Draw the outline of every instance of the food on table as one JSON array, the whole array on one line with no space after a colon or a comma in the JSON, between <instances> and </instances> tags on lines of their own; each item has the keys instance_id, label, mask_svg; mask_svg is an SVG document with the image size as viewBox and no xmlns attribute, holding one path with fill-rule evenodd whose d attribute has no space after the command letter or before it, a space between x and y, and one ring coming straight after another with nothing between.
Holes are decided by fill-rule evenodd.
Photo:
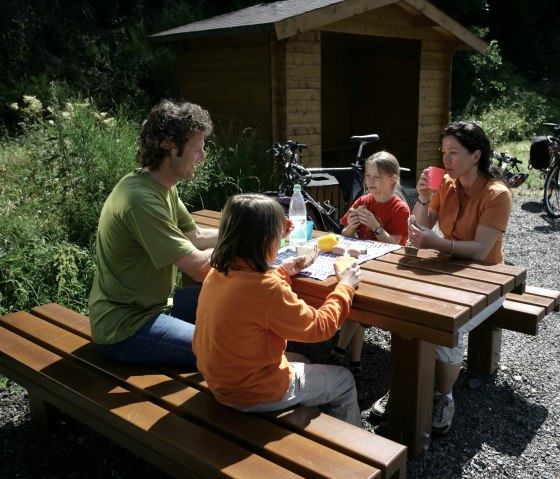
<instances>
[{"instance_id":1,"label":"food on table","mask_svg":"<svg viewBox=\"0 0 560 479\"><path fill-rule=\"evenodd\" d=\"M338 268L339 271L341 272L350 267L354 265L356 262L355 258L348 256L342 256L337 258L336 257L335 263Z\"/></svg>"},{"instance_id":2,"label":"food on table","mask_svg":"<svg viewBox=\"0 0 560 479\"><path fill-rule=\"evenodd\" d=\"M351 246L353 247L348 248L348 253L351 257L358 258L361 254L365 254L367 253L367 249L360 248L355 246Z\"/></svg>"},{"instance_id":3,"label":"food on table","mask_svg":"<svg viewBox=\"0 0 560 479\"><path fill-rule=\"evenodd\" d=\"M345 254L346 250L344 246L338 245L334 245L330 252L333 254L341 256Z\"/></svg>"},{"instance_id":4,"label":"food on table","mask_svg":"<svg viewBox=\"0 0 560 479\"><path fill-rule=\"evenodd\" d=\"M322 236L318 239L317 243L320 250L326 252L331 252L333 247L338 244L338 238L333 234L328 234L323 236Z\"/></svg>"},{"instance_id":5,"label":"food on table","mask_svg":"<svg viewBox=\"0 0 560 479\"><path fill-rule=\"evenodd\" d=\"M310 242L296 245L296 255L305 257L304 265L307 267L313 263L317 257L319 251L316 243Z\"/></svg>"}]
</instances>

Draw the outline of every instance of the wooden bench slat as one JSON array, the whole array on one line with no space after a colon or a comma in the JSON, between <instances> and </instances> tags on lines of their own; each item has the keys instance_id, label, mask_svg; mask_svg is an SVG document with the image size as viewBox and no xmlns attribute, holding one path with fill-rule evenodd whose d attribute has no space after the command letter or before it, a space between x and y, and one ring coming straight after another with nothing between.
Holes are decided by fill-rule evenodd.
<instances>
[{"instance_id":1,"label":"wooden bench slat","mask_svg":"<svg viewBox=\"0 0 560 479\"><path fill-rule=\"evenodd\" d=\"M560 312L560 291L550 289L531 286L526 286L526 293L538 296L543 296L552 299L554 302L553 311Z\"/></svg>"},{"instance_id":2,"label":"wooden bench slat","mask_svg":"<svg viewBox=\"0 0 560 479\"><path fill-rule=\"evenodd\" d=\"M525 294L509 293L506 296L508 301L526 304L545 308L545 315L553 311L555 304L554 299L545 296L529 294L528 292L523 293Z\"/></svg>"},{"instance_id":3,"label":"wooden bench slat","mask_svg":"<svg viewBox=\"0 0 560 479\"><path fill-rule=\"evenodd\" d=\"M306 477L325 478L334 478L344 476L366 478L374 477L379 473L377 469L301 436L290 432L255 415L243 414L221 405L209 395L184 385L163 374L155 372L153 368L118 364L105 359L97 351L92 343L84 338L71 334L55 325L44 321L37 317L22 312L13 316L0 318L0 322L23 335L58 354L80 360L105 374L110 374L126 389L133 387L134 391L176 413L196 421L205 429L209 428L221 436L225 434L227 438L289 470Z\"/></svg>"},{"instance_id":4,"label":"wooden bench slat","mask_svg":"<svg viewBox=\"0 0 560 479\"><path fill-rule=\"evenodd\" d=\"M0 326L0 371L36 395L158 467L176 477L225 477L244 478L273 476L279 479L299 476L255 454L162 408L140 396L118 386L114 382L44 348Z\"/></svg>"},{"instance_id":5,"label":"wooden bench slat","mask_svg":"<svg viewBox=\"0 0 560 479\"><path fill-rule=\"evenodd\" d=\"M310 421L301 420L309 414L308 408L303 406L297 406L292 414L288 411L284 414L278 413L277 419L281 424L325 445L380 469L384 478L395 478L404 479L406 472L406 466L407 448L401 444L356 428L323 413L319 414ZM90 338L89 320L84 316L55 304L50 304L33 308L32 313L36 315L84 336ZM175 367L166 367L161 369L174 378L178 379L197 389L210 393L208 386L199 372L186 372L185 368ZM337 424L337 428L333 428L333 422ZM273 412L269 417L276 417ZM355 437L359 440L351 439ZM299 411L301 407L303 412Z\"/></svg>"},{"instance_id":6,"label":"wooden bench slat","mask_svg":"<svg viewBox=\"0 0 560 479\"><path fill-rule=\"evenodd\" d=\"M531 335L537 335L538 331L538 323L544 318L546 311L544 307L512 301L506 299L502 307L499 309L487 320L491 326L520 332Z\"/></svg>"}]
</instances>

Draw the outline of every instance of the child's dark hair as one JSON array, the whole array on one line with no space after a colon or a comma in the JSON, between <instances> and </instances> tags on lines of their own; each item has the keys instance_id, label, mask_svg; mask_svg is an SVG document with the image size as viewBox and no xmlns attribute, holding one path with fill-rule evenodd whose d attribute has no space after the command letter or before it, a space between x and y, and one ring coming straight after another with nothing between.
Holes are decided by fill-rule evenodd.
<instances>
[{"instance_id":1,"label":"child's dark hair","mask_svg":"<svg viewBox=\"0 0 560 479\"><path fill-rule=\"evenodd\" d=\"M283 233L286 223L285 213L282 207L274 198L259 194L240 194L229 197L222 212L217 243L211 258L211 265L219 271L227 274L230 268L236 269L240 266L235 263L238 258L246 260L253 269L259 272L264 272L269 269L268 259L272 245Z\"/></svg>"}]
</instances>

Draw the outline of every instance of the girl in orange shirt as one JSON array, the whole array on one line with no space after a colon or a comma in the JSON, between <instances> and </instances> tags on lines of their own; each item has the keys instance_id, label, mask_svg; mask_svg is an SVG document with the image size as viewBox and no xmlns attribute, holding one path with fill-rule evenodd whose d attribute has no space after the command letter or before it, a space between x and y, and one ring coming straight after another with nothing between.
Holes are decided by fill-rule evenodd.
<instances>
[{"instance_id":1,"label":"girl in orange shirt","mask_svg":"<svg viewBox=\"0 0 560 479\"><path fill-rule=\"evenodd\" d=\"M257 194L242 194L231 197L226 203L221 219L217 244L211 259L212 268L204 282L199 299L193 345L198 367L217 400L224 404L245 412L263 412L283 409L299 403L310 406L324 405L328 413L361 428L361 419L353 376L345 367L309 363L302 355L286 352L287 341L320 342L332 337L348 314L355 290L359 283L359 267L356 263L342 272L335 267L338 284L318 309L309 306L292 291L290 278L305 268L304 257L290 258L277 268L268 266L275 261L282 237L287 234L285 213L279 203L272 198Z\"/></svg>"}]
</instances>

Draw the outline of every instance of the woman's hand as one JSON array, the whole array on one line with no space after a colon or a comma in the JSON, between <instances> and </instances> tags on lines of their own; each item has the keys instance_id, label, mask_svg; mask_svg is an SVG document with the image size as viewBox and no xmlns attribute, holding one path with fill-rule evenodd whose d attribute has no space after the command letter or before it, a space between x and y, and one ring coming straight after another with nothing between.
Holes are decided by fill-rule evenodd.
<instances>
[{"instance_id":1,"label":"woman's hand","mask_svg":"<svg viewBox=\"0 0 560 479\"><path fill-rule=\"evenodd\" d=\"M334 265L335 273L339 283L347 285L357 290L360 280L360 268L356 261L350 266L340 271L340 265L335 262Z\"/></svg>"},{"instance_id":2,"label":"woman's hand","mask_svg":"<svg viewBox=\"0 0 560 479\"><path fill-rule=\"evenodd\" d=\"M428 172L429 171L427 168L422 171L416 187L419 195L419 199L423 204L429 201L431 197L431 193L429 189L429 182L430 178Z\"/></svg>"},{"instance_id":3,"label":"woman's hand","mask_svg":"<svg viewBox=\"0 0 560 479\"><path fill-rule=\"evenodd\" d=\"M408 237L410 244L416 248L421 249L425 249L433 247L434 239L437 235L431 230L425 227L418 225L418 226L409 221L408 232Z\"/></svg>"}]
</instances>

